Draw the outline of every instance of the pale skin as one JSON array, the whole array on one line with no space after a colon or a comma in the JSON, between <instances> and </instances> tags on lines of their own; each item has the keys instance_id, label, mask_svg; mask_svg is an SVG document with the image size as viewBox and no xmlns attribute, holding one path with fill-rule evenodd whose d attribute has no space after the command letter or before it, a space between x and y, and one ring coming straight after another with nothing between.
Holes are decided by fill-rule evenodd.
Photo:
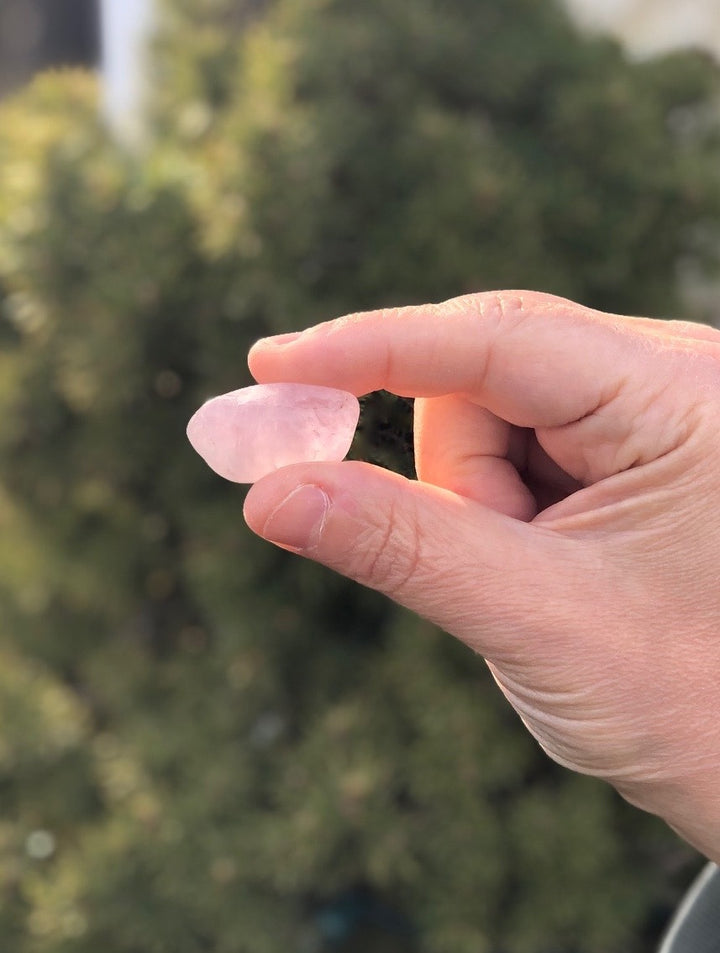
<instances>
[{"instance_id":1,"label":"pale skin","mask_svg":"<svg viewBox=\"0 0 720 953\"><path fill-rule=\"evenodd\" d=\"M297 464L263 478L251 488L245 503L245 519L256 533L383 593L434 622L484 656L498 684L544 750L564 766L608 780L633 804L659 815L705 855L720 862L720 382L720 332L701 325L608 315L559 298L531 292L493 292L462 297L440 304L350 315L301 332L258 341L249 354L250 369L258 382L298 382L339 387L360 395L382 388L415 399L416 482L360 462Z\"/></svg>"}]
</instances>

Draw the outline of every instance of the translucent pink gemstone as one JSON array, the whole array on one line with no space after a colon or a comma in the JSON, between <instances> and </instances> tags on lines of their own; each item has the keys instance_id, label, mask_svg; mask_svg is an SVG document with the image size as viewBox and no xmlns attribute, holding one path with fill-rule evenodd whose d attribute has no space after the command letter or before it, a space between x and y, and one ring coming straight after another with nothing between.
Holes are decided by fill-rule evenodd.
<instances>
[{"instance_id":1,"label":"translucent pink gemstone","mask_svg":"<svg viewBox=\"0 0 720 953\"><path fill-rule=\"evenodd\" d=\"M359 416L359 403L354 395L334 388L290 383L278 383L251 386L213 398L204 404L192 417L187 428L187 435L193 447L214 471L229 480L241 483L251 483L281 467L298 462L325 461L340 461L346 456L351 444Z\"/></svg>"}]
</instances>

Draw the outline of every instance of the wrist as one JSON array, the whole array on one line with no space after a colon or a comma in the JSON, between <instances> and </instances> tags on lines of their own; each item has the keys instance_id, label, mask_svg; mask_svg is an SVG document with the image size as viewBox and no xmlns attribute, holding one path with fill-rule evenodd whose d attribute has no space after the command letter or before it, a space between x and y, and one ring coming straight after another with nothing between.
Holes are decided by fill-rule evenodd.
<instances>
[{"instance_id":1,"label":"wrist","mask_svg":"<svg viewBox=\"0 0 720 953\"><path fill-rule=\"evenodd\" d=\"M641 784L616 785L618 792L632 805L660 817L679 836L708 859L720 865L720 778L714 786L698 777L677 782L660 785L649 782Z\"/></svg>"}]
</instances>

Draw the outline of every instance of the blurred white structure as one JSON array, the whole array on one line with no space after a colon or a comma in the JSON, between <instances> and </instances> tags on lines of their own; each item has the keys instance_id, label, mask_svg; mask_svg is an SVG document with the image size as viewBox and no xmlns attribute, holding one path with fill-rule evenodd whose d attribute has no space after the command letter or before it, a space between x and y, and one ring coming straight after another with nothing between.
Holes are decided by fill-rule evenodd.
<instances>
[{"instance_id":1,"label":"blurred white structure","mask_svg":"<svg viewBox=\"0 0 720 953\"><path fill-rule=\"evenodd\" d=\"M632 55L643 57L681 46L698 46L713 52L720 58L720 0L563 0L579 27L592 31L610 32L619 37ZM153 24L154 0L101 0L102 66L104 82L104 114L119 139L129 145L140 143L143 135L143 103L147 86L147 74L144 61Z\"/></svg>"},{"instance_id":2,"label":"blurred white structure","mask_svg":"<svg viewBox=\"0 0 720 953\"><path fill-rule=\"evenodd\" d=\"M147 73L145 60L153 22L153 0L101 0L101 37L103 85L103 110L109 124L120 140L129 145L134 145L141 141L143 134L143 112Z\"/></svg>"},{"instance_id":3,"label":"blurred white structure","mask_svg":"<svg viewBox=\"0 0 720 953\"><path fill-rule=\"evenodd\" d=\"M580 26L592 31L608 31L619 37L632 55L642 58L674 48L694 46L710 51L720 58L720 0L563 0Z\"/></svg>"}]
</instances>

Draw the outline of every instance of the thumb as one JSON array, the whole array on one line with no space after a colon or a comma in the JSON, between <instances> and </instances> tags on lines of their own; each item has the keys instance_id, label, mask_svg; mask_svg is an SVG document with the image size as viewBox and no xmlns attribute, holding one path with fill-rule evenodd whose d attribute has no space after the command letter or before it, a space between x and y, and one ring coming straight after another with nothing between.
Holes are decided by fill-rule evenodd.
<instances>
[{"instance_id":1,"label":"thumb","mask_svg":"<svg viewBox=\"0 0 720 953\"><path fill-rule=\"evenodd\" d=\"M560 549L577 544L546 529L517 521L468 499L432 485L408 480L392 472L359 462L299 464L287 467L263 478L250 489L243 509L248 526L261 537L319 562L364 585L380 591L467 642L472 648L491 659L501 660L522 637L537 631L547 607L576 600L567 579L567 567L579 564L577 553L563 554Z\"/></svg>"}]
</instances>

